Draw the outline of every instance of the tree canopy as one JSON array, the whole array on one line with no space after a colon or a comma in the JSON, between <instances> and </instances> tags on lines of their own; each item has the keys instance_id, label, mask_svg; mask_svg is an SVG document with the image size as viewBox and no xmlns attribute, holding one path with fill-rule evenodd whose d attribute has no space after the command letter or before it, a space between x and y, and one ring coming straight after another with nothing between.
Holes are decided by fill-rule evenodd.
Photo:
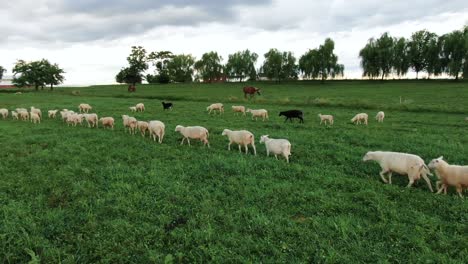
<instances>
[{"instance_id":1,"label":"tree canopy","mask_svg":"<svg viewBox=\"0 0 468 264\"><path fill-rule=\"evenodd\" d=\"M167 67L171 80L177 82L191 82L194 71L193 67L195 63L195 58L191 55L179 54L181 55L176 55L168 62Z\"/></svg>"},{"instance_id":2,"label":"tree canopy","mask_svg":"<svg viewBox=\"0 0 468 264\"><path fill-rule=\"evenodd\" d=\"M293 52L281 52L276 49L271 49L266 53L264 54L265 60L262 67L262 74L266 76L267 78L276 80L277 82L281 82L281 80L290 79L297 79L298 71L298 67L296 64L296 59L292 53Z\"/></svg>"},{"instance_id":3,"label":"tree canopy","mask_svg":"<svg viewBox=\"0 0 468 264\"><path fill-rule=\"evenodd\" d=\"M7 71L4 67L0 66L0 80L2 80L3 76L3 74Z\"/></svg>"},{"instance_id":4,"label":"tree canopy","mask_svg":"<svg viewBox=\"0 0 468 264\"><path fill-rule=\"evenodd\" d=\"M255 64L258 58L258 54L251 52L247 49L247 50L237 52L233 54L229 55L228 61L226 65L226 72L230 78L235 78L242 82L247 76L251 80L256 80L256 75Z\"/></svg>"},{"instance_id":5,"label":"tree canopy","mask_svg":"<svg viewBox=\"0 0 468 264\"><path fill-rule=\"evenodd\" d=\"M146 51L143 47L139 46L132 46L132 50L130 54L127 59L129 66L121 69L120 71L116 76L116 81L119 83L125 83L134 85L142 82L144 73L148 68L147 60L148 60Z\"/></svg>"},{"instance_id":6,"label":"tree canopy","mask_svg":"<svg viewBox=\"0 0 468 264\"><path fill-rule=\"evenodd\" d=\"M23 60L18 60L13 69L14 77L13 82L16 86L22 87L27 86L34 86L36 90L49 84L52 91L53 86L62 83L65 79L63 75L66 72L56 64L51 64L47 59L43 59L38 61L27 62Z\"/></svg>"},{"instance_id":7,"label":"tree canopy","mask_svg":"<svg viewBox=\"0 0 468 264\"><path fill-rule=\"evenodd\" d=\"M221 64L222 58L217 52L211 51L202 55L202 58L195 63L195 68L198 73L199 78L203 79L203 80L208 82L212 82L219 78L223 76L224 70L224 66Z\"/></svg>"},{"instance_id":8,"label":"tree canopy","mask_svg":"<svg viewBox=\"0 0 468 264\"><path fill-rule=\"evenodd\" d=\"M342 76L344 72L344 65L338 63L338 56L333 53L334 49L334 43L332 39L327 38L324 43L325 44L319 46L319 48L310 50L301 57L299 61L299 69L303 74L305 78L310 78L315 79L319 78L323 81L328 78L334 78L337 76Z\"/></svg>"}]
</instances>

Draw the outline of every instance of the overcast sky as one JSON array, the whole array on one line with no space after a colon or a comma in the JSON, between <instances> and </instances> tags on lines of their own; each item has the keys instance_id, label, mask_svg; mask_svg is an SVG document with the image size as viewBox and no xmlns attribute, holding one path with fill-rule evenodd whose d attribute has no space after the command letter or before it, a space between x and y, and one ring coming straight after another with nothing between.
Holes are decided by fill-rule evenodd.
<instances>
[{"instance_id":1,"label":"overcast sky","mask_svg":"<svg viewBox=\"0 0 468 264\"><path fill-rule=\"evenodd\" d=\"M387 1L365 0L281 0L269 1L229 0L195 1L179 0L0 0L0 64L8 69L7 75L11 75L11 69L17 59L30 60L45 58L63 67L67 73L65 84L72 85L101 84L116 82L114 78L119 69L127 65L126 58L132 45L142 45L148 50L169 50L175 53L190 53L199 58L205 52L213 50L221 54L225 62L229 54L240 50L249 49L259 54L259 63L263 62L263 54L272 48L293 52L298 59L308 49L317 47L328 37L334 38L339 61L345 65L345 75L349 78L359 78L362 74L359 64L358 53L370 37L377 37L386 30L393 36L409 37L412 32L423 29L442 34L461 28L468 23L468 0L403 0Z\"/></svg>"}]
</instances>

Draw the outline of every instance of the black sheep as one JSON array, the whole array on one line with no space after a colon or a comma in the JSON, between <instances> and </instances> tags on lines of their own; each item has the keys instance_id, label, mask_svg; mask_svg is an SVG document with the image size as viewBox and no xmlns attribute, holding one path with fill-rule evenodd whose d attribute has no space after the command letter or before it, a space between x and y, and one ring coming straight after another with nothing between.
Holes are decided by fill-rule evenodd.
<instances>
[{"instance_id":1,"label":"black sheep","mask_svg":"<svg viewBox=\"0 0 468 264\"><path fill-rule=\"evenodd\" d=\"M173 104L169 102L167 103L166 104L163 100L162 104L163 106L163 110L171 109L172 111Z\"/></svg>"},{"instance_id":2,"label":"black sheep","mask_svg":"<svg viewBox=\"0 0 468 264\"><path fill-rule=\"evenodd\" d=\"M286 117L285 122L289 119L292 122L293 117L294 118L298 118L300 121L300 123L304 123L303 116L303 112L299 110L287 110L289 111L284 111L279 113L279 116L284 116Z\"/></svg>"}]
</instances>

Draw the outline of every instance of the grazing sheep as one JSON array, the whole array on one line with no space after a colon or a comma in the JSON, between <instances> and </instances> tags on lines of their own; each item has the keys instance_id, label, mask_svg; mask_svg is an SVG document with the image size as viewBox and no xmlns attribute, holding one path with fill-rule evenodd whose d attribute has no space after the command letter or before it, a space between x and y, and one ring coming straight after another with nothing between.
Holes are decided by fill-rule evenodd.
<instances>
[{"instance_id":1,"label":"grazing sheep","mask_svg":"<svg viewBox=\"0 0 468 264\"><path fill-rule=\"evenodd\" d=\"M99 122L101 122L104 128L109 127L113 130L114 128L114 118L110 117L103 117L99 119Z\"/></svg>"},{"instance_id":2,"label":"grazing sheep","mask_svg":"<svg viewBox=\"0 0 468 264\"><path fill-rule=\"evenodd\" d=\"M136 112L137 110L138 109L134 106L128 108L132 111L130 112Z\"/></svg>"},{"instance_id":3,"label":"grazing sheep","mask_svg":"<svg viewBox=\"0 0 468 264\"><path fill-rule=\"evenodd\" d=\"M25 121L29 120L29 113L26 111L22 111L18 112L18 114L21 120Z\"/></svg>"},{"instance_id":4,"label":"grazing sheep","mask_svg":"<svg viewBox=\"0 0 468 264\"><path fill-rule=\"evenodd\" d=\"M207 113L210 114L211 114L212 110L213 111L215 115L217 110L218 112L219 110L220 115L222 113L224 113L224 107L222 103L216 103L212 104L205 109L210 112Z\"/></svg>"},{"instance_id":5,"label":"grazing sheep","mask_svg":"<svg viewBox=\"0 0 468 264\"><path fill-rule=\"evenodd\" d=\"M65 109L61 111L60 112L62 120L62 121L66 122L68 117L68 115L70 115L74 114L74 112L66 109Z\"/></svg>"},{"instance_id":6,"label":"grazing sheep","mask_svg":"<svg viewBox=\"0 0 468 264\"><path fill-rule=\"evenodd\" d=\"M129 129L129 133L133 135L136 134L137 122L136 118L128 116L129 115L122 115L122 117L125 133L127 130L127 126Z\"/></svg>"},{"instance_id":7,"label":"grazing sheep","mask_svg":"<svg viewBox=\"0 0 468 264\"><path fill-rule=\"evenodd\" d=\"M8 117L8 113L9 113L8 109L3 108L1 109L0 110L0 114L4 120L5 119Z\"/></svg>"},{"instance_id":8,"label":"grazing sheep","mask_svg":"<svg viewBox=\"0 0 468 264\"><path fill-rule=\"evenodd\" d=\"M378 162L382 169L383 170L379 173L383 182L391 184L391 178L393 172L397 173L401 175L407 175L409 179L408 188L412 186L414 182L422 176L426 182L431 192L433 192L432 186L430 181L427 175L432 175L429 170L424 161L419 156L411 154L395 152L373 151L375 152L370 151L365 154L363 161L373 160ZM387 180L384 175L388 173L389 178Z\"/></svg>"},{"instance_id":9,"label":"grazing sheep","mask_svg":"<svg viewBox=\"0 0 468 264\"><path fill-rule=\"evenodd\" d=\"M304 123L303 116L303 112L300 110L287 110L289 111L284 111L279 113L279 116L285 116L286 118L284 122L286 122L288 119L292 122L293 117L294 118L298 118L300 122L300 123Z\"/></svg>"},{"instance_id":10,"label":"grazing sheep","mask_svg":"<svg viewBox=\"0 0 468 264\"><path fill-rule=\"evenodd\" d=\"M18 113L16 111L12 111L11 114L12 114L12 118L15 120L18 120L19 118Z\"/></svg>"},{"instance_id":11,"label":"grazing sheep","mask_svg":"<svg viewBox=\"0 0 468 264\"><path fill-rule=\"evenodd\" d=\"M97 114L93 113L89 114L85 114L83 115L88 125L89 128L94 127L98 128L98 118Z\"/></svg>"},{"instance_id":12,"label":"grazing sheep","mask_svg":"<svg viewBox=\"0 0 468 264\"><path fill-rule=\"evenodd\" d=\"M254 151L254 155L256 155L256 149L255 145L254 136L252 133L246 130L234 131L228 129L224 129L221 135L223 136L227 135L229 140L228 149L229 150L232 143L234 143L238 144L239 152L241 152L241 145L245 147L245 153L248 154L248 145L251 144Z\"/></svg>"},{"instance_id":13,"label":"grazing sheep","mask_svg":"<svg viewBox=\"0 0 468 264\"><path fill-rule=\"evenodd\" d=\"M42 118L42 114L41 110L32 106L30 111L31 113L35 113L39 115L40 118Z\"/></svg>"},{"instance_id":14,"label":"grazing sheep","mask_svg":"<svg viewBox=\"0 0 468 264\"><path fill-rule=\"evenodd\" d=\"M333 125L334 121L334 119L333 115L323 115L319 113L318 116L320 119L320 123L321 125L323 121L326 126L327 122L331 125Z\"/></svg>"},{"instance_id":15,"label":"grazing sheep","mask_svg":"<svg viewBox=\"0 0 468 264\"><path fill-rule=\"evenodd\" d=\"M430 169L434 169L437 176L439 180L436 184L438 190L437 194L441 193L443 190L446 195L448 185L449 186L455 186L458 194L461 197L463 197L462 192L463 188L468 188L468 166L450 165L445 161L444 161L442 155L440 158L434 159L430 162L428 166Z\"/></svg>"},{"instance_id":16,"label":"grazing sheep","mask_svg":"<svg viewBox=\"0 0 468 264\"><path fill-rule=\"evenodd\" d=\"M383 121L385 117L385 113L383 111L379 111L376 116L377 117L375 117L377 121L378 119L378 122L383 122Z\"/></svg>"},{"instance_id":17,"label":"grazing sheep","mask_svg":"<svg viewBox=\"0 0 468 264\"><path fill-rule=\"evenodd\" d=\"M149 126L148 122L142 121L137 121L137 128L140 132L143 137L145 137L146 133L146 130L147 132Z\"/></svg>"},{"instance_id":18,"label":"grazing sheep","mask_svg":"<svg viewBox=\"0 0 468 264\"><path fill-rule=\"evenodd\" d=\"M245 117L246 113L245 110L246 112L246 110L244 106L232 106L232 109L236 116L238 113L242 113Z\"/></svg>"},{"instance_id":19,"label":"grazing sheep","mask_svg":"<svg viewBox=\"0 0 468 264\"><path fill-rule=\"evenodd\" d=\"M186 127L179 125L177 125L175 129L176 132L180 132L183 136L181 143L182 146L184 141L186 138L189 146L190 146L190 138L194 139L198 139L203 142L205 146L206 144L209 148L210 146L208 140L209 133L207 129L203 127L199 126L192 126Z\"/></svg>"},{"instance_id":20,"label":"grazing sheep","mask_svg":"<svg viewBox=\"0 0 468 264\"><path fill-rule=\"evenodd\" d=\"M66 117L66 122L68 126L73 125L71 126L76 126L76 123L78 122L74 121L78 118L76 113L68 113Z\"/></svg>"},{"instance_id":21,"label":"grazing sheep","mask_svg":"<svg viewBox=\"0 0 468 264\"><path fill-rule=\"evenodd\" d=\"M145 111L145 107L143 103L139 103L135 105L137 112L139 111L141 112Z\"/></svg>"},{"instance_id":22,"label":"grazing sheep","mask_svg":"<svg viewBox=\"0 0 468 264\"><path fill-rule=\"evenodd\" d=\"M268 157L270 153L270 152L275 155L275 158L278 159L277 155L281 155L285 157L285 158L288 164L289 162L289 157L291 154L291 144L288 140L284 139L277 139L269 138L269 135L262 135L260 139L260 143L264 143L266 147L267 155Z\"/></svg>"},{"instance_id":23,"label":"grazing sheep","mask_svg":"<svg viewBox=\"0 0 468 264\"><path fill-rule=\"evenodd\" d=\"M361 124L361 121L363 121L365 125L368 125L368 115L365 113L360 113L356 115L351 119L351 123L352 122L356 124Z\"/></svg>"},{"instance_id":24,"label":"grazing sheep","mask_svg":"<svg viewBox=\"0 0 468 264\"><path fill-rule=\"evenodd\" d=\"M268 116L268 111L264 109L253 110L251 109L247 109L246 112L250 112L252 115L252 120L253 120L255 116L255 120L257 120L257 117L262 117L262 120L265 121L265 119L269 119Z\"/></svg>"},{"instance_id":25,"label":"grazing sheep","mask_svg":"<svg viewBox=\"0 0 468 264\"><path fill-rule=\"evenodd\" d=\"M172 110L173 106L173 103L169 102L167 102L167 103L163 101L162 103L163 109L163 110L167 110L168 109Z\"/></svg>"},{"instance_id":26,"label":"grazing sheep","mask_svg":"<svg viewBox=\"0 0 468 264\"><path fill-rule=\"evenodd\" d=\"M92 107L88 104L83 103L78 106L80 114L81 113L88 113L91 109L92 111Z\"/></svg>"},{"instance_id":27,"label":"grazing sheep","mask_svg":"<svg viewBox=\"0 0 468 264\"><path fill-rule=\"evenodd\" d=\"M34 112L31 112L30 115L30 119L32 123L36 124L37 122L39 123L41 122L41 118L38 113Z\"/></svg>"},{"instance_id":28,"label":"grazing sheep","mask_svg":"<svg viewBox=\"0 0 468 264\"><path fill-rule=\"evenodd\" d=\"M56 112L57 114L58 110L49 110L48 113L48 118L55 118L56 116Z\"/></svg>"},{"instance_id":29,"label":"grazing sheep","mask_svg":"<svg viewBox=\"0 0 468 264\"><path fill-rule=\"evenodd\" d=\"M16 92L15 95L19 95L23 93L21 92Z\"/></svg>"},{"instance_id":30,"label":"grazing sheep","mask_svg":"<svg viewBox=\"0 0 468 264\"><path fill-rule=\"evenodd\" d=\"M17 113L22 112L27 112L28 110L24 108L16 108L16 110L15 108L16 112L19 112Z\"/></svg>"},{"instance_id":31,"label":"grazing sheep","mask_svg":"<svg viewBox=\"0 0 468 264\"><path fill-rule=\"evenodd\" d=\"M156 141L156 135L158 138L158 142L161 144L164 137L165 131L165 127L164 123L160 121L154 120L155 121L150 121L148 127L150 138L153 138L154 141Z\"/></svg>"}]
</instances>

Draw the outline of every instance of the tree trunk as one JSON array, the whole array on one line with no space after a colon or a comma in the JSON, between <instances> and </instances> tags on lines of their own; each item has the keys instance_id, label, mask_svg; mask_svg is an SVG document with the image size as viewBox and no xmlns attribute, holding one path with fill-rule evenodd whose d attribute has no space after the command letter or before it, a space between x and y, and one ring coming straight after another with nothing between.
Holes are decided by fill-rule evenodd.
<instances>
[{"instance_id":1,"label":"tree trunk","mask_svg":"<svg viewBox=\"0 0 468 264\"><path fill-rule=\"evenodd\" d=\"M385 74L382 74L381 82L382 81L384 81Z\"/></svg>"},{"instance_id":2,"label":"tree trunk","mask_svg":"<svg viewBox=\"0 0 468 264\"><path fill-rule=\"evenodd\" d=\"M53 88L53 84L50 84L50 89L52 92Z\"/></svg>"},{"instance_id":3,"label":"tree trunk","mask_svg":"<svg viewBox=\"0 0 468 264\"><path fill-rule=\"evenodd\" d=\"M418 71L416 71L416 80L418 80Z\"/></svg>"},{"instance_id":4,"label":"tree trunk","mask_svg":"<svg viewBox=\"0 0 468 264\"><path fill-rule=\"evenodd\" d=\"M460 74L456 73L455 77L455 81L458 81L458 75Z\"/></svg>"},{"instance_id":5,"label":"tree trunk","mask_svg":"<svg viewBox=\"0 0 468 264\"><path fill-rule=\"evenodd\" d=\"M39 85L35 84L35 90L38 91L39 89Z\"/></svg>"}]
</instances>

